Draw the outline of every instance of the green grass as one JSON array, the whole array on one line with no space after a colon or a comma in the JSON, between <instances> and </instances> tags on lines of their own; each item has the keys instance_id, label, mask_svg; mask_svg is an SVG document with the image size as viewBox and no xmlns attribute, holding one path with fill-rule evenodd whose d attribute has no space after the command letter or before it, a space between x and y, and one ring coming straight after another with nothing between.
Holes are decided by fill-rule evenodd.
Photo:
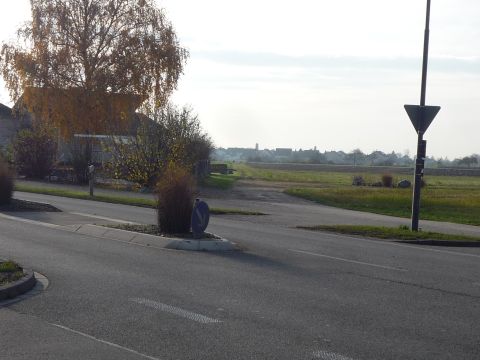
<instances>
[{"instance_id":1,"label":"green grass","mask_svg":"<svg viewBox=\"0 0 480 360\"><path fill-rule=\"evenodd\" d=\"M290 188L284 191L288 194L316 202L325 205L342 208L407 218L411 217L411 205L412 189L392 189L368 187L352 187L352 180L354 175L361 175L367 183L373 183L381 180L382 173L359 173L355 174L346 172L284 170L268 169L236 163L231 165L239 178L246 179L277 182L292 183ZM453 222L480 226L480 177L456 176L425 176L427 186L422 190L420 219ZM394 185L403 179L411 179L412 175L400 174L393 174Z\"/></svg>"},{"instance_id":2,"label":"green grass","mask_svg":"<svg viewBox=\"0 0 480 360\"><path fill-rule=\"evenodd\" d=\"M19 265L12 261L7 261L3 262L0 262L0 286L2 286L12 282L14 282L20 279L24 276L24 274L23 270Z\"/></svg>"},{"instance_id":3,"label":"green grass","mask_svg":"<svg viewBox=\"0 0 480 360\"><path fill-rule=\"evenodd\" d=\"M324 188L292 188L284 191L288 194L316 202L324 205L348 209L407 218L411 216L411 207L412 189L400 189L361 187L350 187ZM480 187L451 187L447 186L437 187L431 185L422 190L420 219L451 222L474 225L480 225Z\"/></svg>"},{"instance_id":4,"label":"green grass","mask_svg":"<svg viewBox=\"0 0 480 360\"><path fill-rule=\"evenodd\" d=\"M71 198L84 200L95 201L118 204L151 208L156 208L156 201L152 199L117 196L113 195L97 195L90 197L88 193L80 191L57 189L42 187L35 187L18 184L15 187L15 191L34 193ZM267 215L259 212L238 209L216 208L211 208L209 212L213 215Z\"/></svg>"},{"instance_id":5,"label":"green grass","mask_svg":"<svg viewBox=\"0 0 480 360\"><path fill-rule=\"evenodd\" d=\"M92 198L87 192L41 187L36 187L19 184L15 185L15 191L17 191L49 195L79 199L111 203L145 207L155 207L155 201L152 199L125 197L113 195L94 195Z\"/></svg>"},{"instance_id":6,"label":"green grass","mask_svg":"<svg viewBox=\"0 0 480 360\"><path fill-rule=\"evenodd\" d=\"M231 189L238 178L238 176L232 174L228 175L218 174L211 174L211 175L204 179L199 185L211 188L215 188L225 190Z\"/></svg>"},{"instance_id":7,"label":"green grass","mask_svg":"<svg viewBox=\"0 0 480 360\"><path fill-rule=\"evenodd\" d=\"M22 271L22 269L19 265L12 261L6 261L1 263L0 264L0 273L12 273L20 271Z\"/></svg>"},{"instance_id":8,"label":"green grass","mask_svg":"<svg viewBox=\"0 0 480 360\"><path fill-rule=\"evenodd\" d=\"M294 171L270 169L258 168L239 163L236 163L231 166L236 170L236 176L242 179L260 180L277 182L312 183L327 186L346 185L350 185L352 181L352 174L337 172L304 171ZM364 175L368 177L372 175Z\"/></svg>"},{"instance_id":9,"label":"green grass","mask_svg":"<svg viewBox=\"0 0 480 360\"><path fill-rule=\"evenodd\" d=\"M317 187L328 187L351 186L354 174L362 176L367 183L373 183L381 180L383 173L369 173L361 172L357 173L343 172L319 171L281 170L255 167L240 163L232 163L231 167L236 170L236 176L241 179L272 181L283 182L303 183L311 185L313 184ZM429 175L424 178L429 186L437 188L469 188L480 187L480 177L464 176L431 176ZM392 174L394 183L398 183L401 179L407 179L412 180L413 174Z\"/></svg>"},{"instance_id":10,"label":"green grass","mask_svg":"<svg viewBox=\"0 0 480 360\"><path fill-rule=\"evenodd\" d=\"M448 234L432 232L412 232L406 227L402 226L397 228L387 227L368 226L346 225L319 225L315 226L300 226L296 228L317 231L322 231L338 233L352 235L356 235L384 239L401 240L405 241L420 240L449 241L447 242L469 242L480 243L480 237L474 237L456 234Z\"/></svg>"}]
</instances>

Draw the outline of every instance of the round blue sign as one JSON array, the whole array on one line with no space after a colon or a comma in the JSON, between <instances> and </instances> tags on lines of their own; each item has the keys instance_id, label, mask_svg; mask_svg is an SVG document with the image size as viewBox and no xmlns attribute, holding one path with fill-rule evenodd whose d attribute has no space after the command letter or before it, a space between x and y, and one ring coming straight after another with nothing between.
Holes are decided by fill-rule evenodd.
<instances>
[{"instance_id":1,"label":"round blue sign","mask_svg":"<svg viewBox=\"0 0 480 360\"><path fill-rule=\"evenodd\" d=\"M192 232L199 235L203 234L207 227L209 222L210 213L209 208L206 202L197 199L194 206L191 220Z\"/></svg>"}]
</instances>

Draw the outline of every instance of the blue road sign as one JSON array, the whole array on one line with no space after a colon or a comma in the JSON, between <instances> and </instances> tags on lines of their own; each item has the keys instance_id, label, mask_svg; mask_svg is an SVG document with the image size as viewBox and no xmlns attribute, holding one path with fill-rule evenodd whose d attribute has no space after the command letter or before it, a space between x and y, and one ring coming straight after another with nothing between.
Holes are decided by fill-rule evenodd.
<instances>
[{"instance_id":1,"label":"blue road sign","mask_svg":"<svg viewBox=\"0 0 480 360\"><path fill-rule=\"evenodd\" d=\"M208 226L209 220L210 215L209 208L206 202L197 199L193 209L191 221L192 231L194 235L202 235Z\"/></svg>"}]
</instances>

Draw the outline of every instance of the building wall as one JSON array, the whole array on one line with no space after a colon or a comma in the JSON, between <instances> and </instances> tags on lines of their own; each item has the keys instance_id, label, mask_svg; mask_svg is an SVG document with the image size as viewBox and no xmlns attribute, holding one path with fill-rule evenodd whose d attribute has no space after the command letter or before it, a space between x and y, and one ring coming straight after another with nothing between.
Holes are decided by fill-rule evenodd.
<instances>
[{"instance_id":1,"label":"building wall","mask_svg":"<svg viewBox=\"0 0 480 360\"><path fill-rule=\"evenodd\" d=\"M17 131L15 120L12 115L11 109L3 104L0 104L0 147L4 147L8 145L13 139Z\"/></svg>"}]
</instances>

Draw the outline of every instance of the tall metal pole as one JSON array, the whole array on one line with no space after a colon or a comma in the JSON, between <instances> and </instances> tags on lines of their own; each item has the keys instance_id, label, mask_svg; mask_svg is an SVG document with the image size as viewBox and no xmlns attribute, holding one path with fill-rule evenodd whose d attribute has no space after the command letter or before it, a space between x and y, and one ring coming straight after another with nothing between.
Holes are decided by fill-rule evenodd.
<instances>
[{"instance_id":1,"label":"tall metal pole","mask_svg":"<svg viewBox=\"0 0 480 360\"><path fill-rule=\"evenodd\" d=\"M424 168L424 156L425 144L423 139L424 131L419 129L418 131L417 154L415 167L414 186L413 194L411 227L413 231L418 231L419 227L420 197L421 185ZM429 40L429 34L430 12L431 0L427 0L426 23L424 38L424 46L423 59L422 76L421 93L420 106L424 107L426 99L426 88L427 78L428 62Z\"/></svg>"}]
</instances>

